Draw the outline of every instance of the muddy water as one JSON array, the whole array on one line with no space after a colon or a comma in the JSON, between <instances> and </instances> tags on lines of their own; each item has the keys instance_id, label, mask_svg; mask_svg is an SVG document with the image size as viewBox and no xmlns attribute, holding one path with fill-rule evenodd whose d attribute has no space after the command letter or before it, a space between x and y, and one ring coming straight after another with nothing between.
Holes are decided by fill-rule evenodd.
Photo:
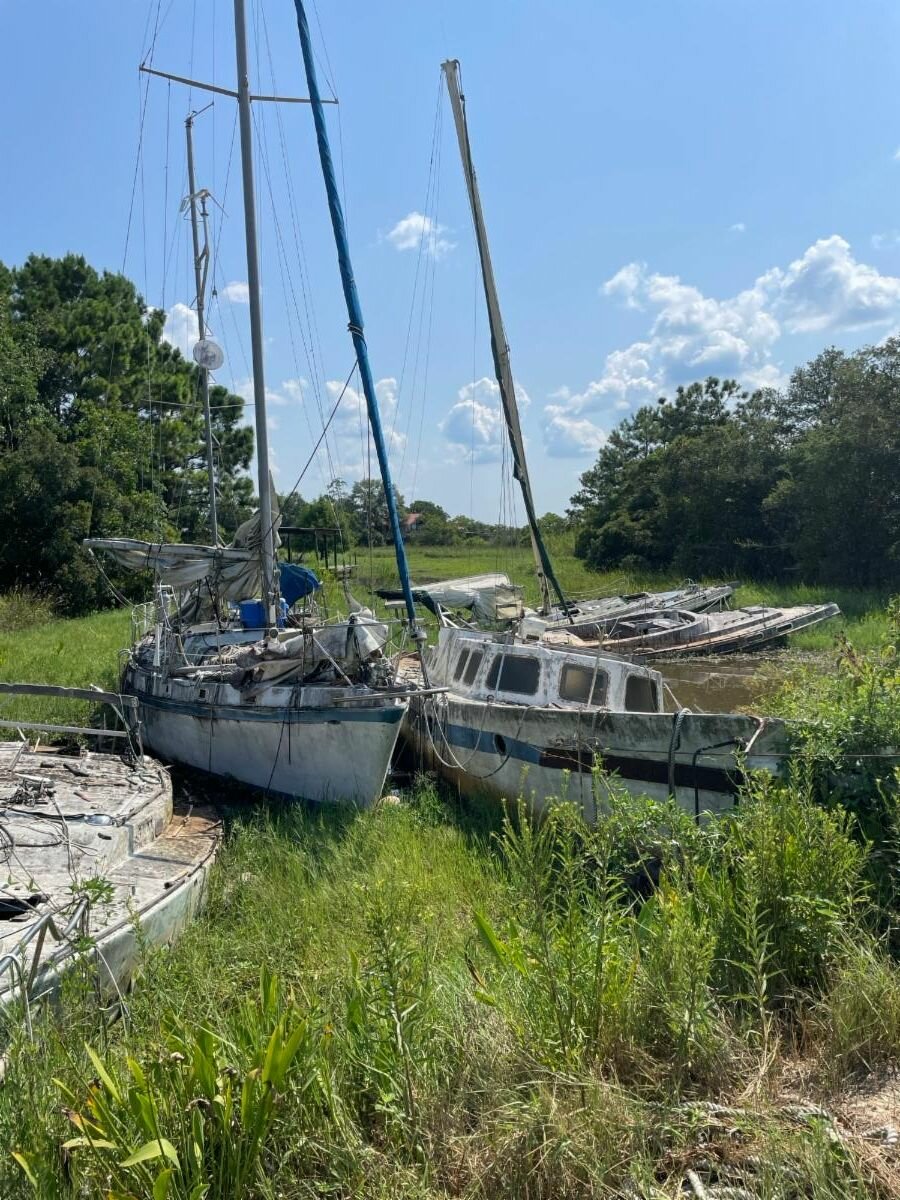
<instances>
[{"instance_id":1,"label":"muddy water","mask_svg":"<svg viewBox=\"0 0 900 1200\"><path fill-rule=\"evenodd\" d=\"M688 658L652 663L662 673L677 702L667 695L667 708L672 710L684 705L695 711L714 712L732 712L746 710L763 711L765 696L776 688L792 671L801 666L828 670L828 657L818 653L785 650L766 653Z\"/></svg>"}]
</instances>

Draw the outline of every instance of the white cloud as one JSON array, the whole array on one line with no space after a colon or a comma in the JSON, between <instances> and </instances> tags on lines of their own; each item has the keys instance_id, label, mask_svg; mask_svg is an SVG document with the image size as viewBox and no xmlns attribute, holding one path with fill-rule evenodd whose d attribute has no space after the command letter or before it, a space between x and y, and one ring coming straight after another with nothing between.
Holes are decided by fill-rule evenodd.
<instances>
[{"instance_id":1,"label":"white cloud","mask_svg":"<svg viewBox=\"0 0 900 1200\"><path fill-rule=\"evenodd\" d=\"M736 222L729 226L729 232L741 234L746 231L746 224L743 222Z\"/></svg>"},{"instance_id":2,"label":"white cloud","mask_svg":"<svg viewBox=\"0 0 900 1200\"><path fill-rule=\"evenodd\" d=\"M458 398L438 426L458 458L478 464L501 461L506 433L500 398L499 384L491 378L485 377L467 384L458 391ZM520 410L527 409L531 399L521 384L515 383L516 397Z\"/></svg>"},{"instance_id":3,"label":"white cloud","mask_svg":"<svg viewBox=\"0 0 900 1200\"><path fill-rule=\"evenodd\" d=\"M398 221L385 237L398 251L418 250L421 245L425 253L436 259L441 258L456 246L445 235L448 231L445 226L434 222L431 218L416 211L412 211L405 217Z\"/></svg>"},{"instance_id":4,"label":"white cloud","mask_svg":"<svg viewBox=\"0 0 900 1200\"><path fill-rule=\"evenodd\" d=\"M544 441L547 452L551 457L565 458L596 454L606 440L606 436L602 429L587 418L573 416L564 406L551 404L544 407Z\"/></svg>"},{"instance_id":5,"label":"white cloud","mask_svg":"<svg viewBox=\"0 0 900 1200\"><path fill-rule=\"evenodd\" d=\"M900 146L894 151L893 158L896 161L900 161Z\"/></svg>"},{"instance_id":6,"label":"white cloud","mask_svg":"<svg viewBox=\"0 0 900 1200\"><path fill-rule=\"evenodd\" d=\"M297 399L291 390L291 386L298 381L288 380L282 383L279 390L266 386L266 406L286 407ZM252 406L255 399L254 390L254 382L251 376L235 380L233 387L234 392Z\"/></svg>"},{"instance_id":7,"label":"white cloud","mask_svg":"<svg viewBox=\"0 0 900 1200\"><path fill-rule=\"evenodd\" d=\"M609 354L599 376L580 391L561 390L545 409L544 433L548 450L566 444L566 422L591 414L601 423L593 428L606 430L639 405L710 374L735 378L746 387L781 386L786 380L776 355L784 335L849 332L888 326L900 319L900 280L856 259L847 240L834 235L818 240L785 268L775 267L756 278L748 288L722 300L710 297L677 277L651 272L645 263L628 263L601 286L601 294L619 301L628 308L648 312L648 330L642 339Z\"/></svg>"},{"instance_id":8,"label":"white cloud","mask_svg":"<svg viewBox=\"0 0 900 1200\"><path fill-rule=\"evenodd\" d=\"M758 281L772 291L775 304L784 312L786 328L789 332L854 331L891 321L900 313L900 278L883 275L875 268L856 260L847 241L837 234L818 241L784 271L774 268Z\"/></svg>"},{"instance_id":9,"label":"white cloud","mask_svg":"<svg viewBox=\"0 0 900 1200\"><path fill-rule=\"evenodd\" d=\"M249 287L247 282L239 281L233 281L224 285L220 293L228 300L233 303L244 304L249 304Z\"/></svg>"},{"instance_id":10,"label":"white cloud","mask_svg":"<svg viewBox=\"0 0 900 1200\"><path fill-rule=\"evenodd\" d=\"M900 246L900 231L894 230L873 234L870 239L873 249L878 250L891 249Z\"/></svg>"},{"instance_id":11,"label":"white cloud","mask_svg":"<svg viewBox=\"0 0 900 1200\"><path fill-rule=\"evenodd\" d=\"M343 391L340 404L330 426L328 439L335 471L343 478L362 478L368 474L371 466L372 475L377 475L378 470L374 444L370 441L367 409L364 393L352 387L344 388L344 381L332 380L326 382L325 413L329 413ZM394 429L398 398L397 380L392 377L385 377L375 382L375 391L381 417L385 441L392 456L402 452L406 444L406 434Z\"/></svg>"},{"instance_id":12,"label":"white cloud","mask_svg":"<svg viewBox=\"0 0 900 1200\"><path fill-rule=\"evenodd\" d=\"M186 304L177 302L167 310L165 323L161 338L182 352L184 356L189 358L194 346L199 339L199 326L196 312Z\"/></svg>"}]
</instances>

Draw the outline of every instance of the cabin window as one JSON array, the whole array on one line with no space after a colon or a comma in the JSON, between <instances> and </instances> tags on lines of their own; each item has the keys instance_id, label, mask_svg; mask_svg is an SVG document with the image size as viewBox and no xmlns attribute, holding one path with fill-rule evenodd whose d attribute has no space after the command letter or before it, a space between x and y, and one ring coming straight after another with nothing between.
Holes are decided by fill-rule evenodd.
<instances>
[{"instance_id":1,"label":"cabin window","mask_svg":"<svg viewBox=\"0 0 900 1200\"><path fill-rule=\"evenodd\" d=\"M659 711L657 682L648 676L632 674L627 678L625 696L625 710L631 712L655 712Z\"/></svg>"},{"instance_id":2,"label":"cabin window","mask_svg":"<svg viewBox=\"0 0 900 1200\"><path fill-rule=\"evenodd\" d=\"M471 653L463 680L464 685L471 686L474 682L484 656L482 651L476 650Z\"/></svg>"},{"instance_id":3,"label":"cabin window","mask_svg":"<svg viewBox=\"0 0 900 1200\"><path fill-rule=\"evenodd\" d=\"M595 671L593 667L569 663L563 666L560 677L559 694L561 699L575 703L601 706L606 703L608 677L605 671L599 670Z\"/></svg>"},{"instance_id":4,"label":"cabin window","mask_svg":"<svg viewBox=\"0 0 900 1200\"><path fill-rule=\"evenodd\" d=\"M499 654L493 659L486 681L487 689L523 695L534 695L538 689L540 673L540 664L537 658L529 656L518 656Z\"/></svg>"},{"instance_id":5,"label":"cabin window","mask_svg":"<svg viewBox=\"0 0 900 1200\"><path fill-rule=\"evenodd\" d=\"M465 648L460 655L457 661L454 674L454 680L459 681L462 676L469 657L469 651Z\"/></svg>"},{"instance_id":6,"label":"cabin window","mask_svg":"<svg viewBox=\"0 0 900 1200\"><path fill-rule=\"evenodd\" d=\"M487 690L492 691L496 690L499 673L500 665L503 658L503 654L499 654L494 657L488 672L485 683Z\"/></svg>"}]
</instances>

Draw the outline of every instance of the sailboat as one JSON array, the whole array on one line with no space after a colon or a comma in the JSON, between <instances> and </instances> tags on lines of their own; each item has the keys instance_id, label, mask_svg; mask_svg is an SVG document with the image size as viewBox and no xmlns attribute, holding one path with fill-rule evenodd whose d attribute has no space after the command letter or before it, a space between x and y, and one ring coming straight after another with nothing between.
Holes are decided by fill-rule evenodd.
<instances>
[{"instance_id":1,"label":"sailboat","mask_svg":"<svg viewBox=\"0 0 900 1200\"><path fill-rule=\"evenodd\" d=\"M369 612L353 613L346 622L297 630L279 629L279 574L276 556L278 515L270 481L263 334L255 203L251 101L278 98L251 95L244 0L234 0L237 89L232 91L143 67L148 73L234 97L238 104L259 484L259 511L239 530L231 547L220 547L213 524L213 545L161 545L122 539L98 539L85 543L133 570L153 569L156 578L153 605L135 618L140 622L123 672L122 691L137 698L144 743L162 758L285 796L366 806L380 797L408 702L408 689L397 685L393 666L383 651L390 631ZM302 55L351 335L388 509L389 520L412 644L421 644L385 443L325 121L306 16L301 0L295 0ZM221 621L221 605L235 600L241 613L240 631ZM198 623L205 606L211 619Z\"/></svg>"},{"instance_id":2,"label":"sailboat","mask_svg":"<svg viewBox=\"0 0 900 1200\"><path fill-rule=\"evenodd\" d=\"M596 777L595 766L601 763L629 791L661 798L670 795L695 814L731 807L746 770L782 771L789 752L788 726L782 721L752 716L667 711L664 684L659 672L603 649L525 641L512 633L490 633L461 628L445 621L437 642L425 655L429 680L437 690L414 698L403 730L416 758L466 791L500 799L524 796L536 814L560 796L580 804L589 819L595 819L611 784L607 775ZM491 346L517 479L524 499L545 617L555 610L572 626L576 617L558 582L536 518L515 397L509 350L502 322L460 87L458 61L443 63L476 234L491 333Z\"/></svg>"}]
</instances>

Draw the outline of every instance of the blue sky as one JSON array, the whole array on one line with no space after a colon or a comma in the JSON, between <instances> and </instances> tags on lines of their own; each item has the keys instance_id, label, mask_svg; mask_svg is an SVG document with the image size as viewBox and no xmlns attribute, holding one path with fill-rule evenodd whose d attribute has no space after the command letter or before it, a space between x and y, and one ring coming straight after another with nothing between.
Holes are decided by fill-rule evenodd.
<instances>
[{"instance_id":1,"label":"blue sky","mask_svg":"<svg viewBox=\"0 0 900 1200\"><path fill-rule=\"evenodd\" d=\"M473 238L450 115L438 72L444 57L460 58L473 146L523 415L538 509L561 511L611 426L643 401L707 373L735 376L747 385L781 382L793 367L829 344L852 348L900 329L900 121L896 56L900 8L886 1L682 0L674 3L511 0L319 2L309 13L323 66L341 101L328 117L344 184L353 257L400 490L485 519L522 516L502 506L503 442ZM150 303L168 310L171 338L190 339L191 282L187 224L177 210L185 193L183 116L207 101L196 92L137 77L159 12L153 65L233 86L232 10L226 0L44 0L39 4L1 0L0 259L17 264L30 252L82 252L97 268L126 269ZM257 105L256 115L271 438L279 488L291 487L353 363L308 107ZM249 396L246 281L233 102L222 96L196 123L197 178L217 199L214 333L227 353L219 381ZM248 0L254 88L302 96L304 85L292 0ZM335 472L350 481L365 472L369 454L357 396L351 389L300 492L315 495Z\"/></svg>"}]
</instances>

